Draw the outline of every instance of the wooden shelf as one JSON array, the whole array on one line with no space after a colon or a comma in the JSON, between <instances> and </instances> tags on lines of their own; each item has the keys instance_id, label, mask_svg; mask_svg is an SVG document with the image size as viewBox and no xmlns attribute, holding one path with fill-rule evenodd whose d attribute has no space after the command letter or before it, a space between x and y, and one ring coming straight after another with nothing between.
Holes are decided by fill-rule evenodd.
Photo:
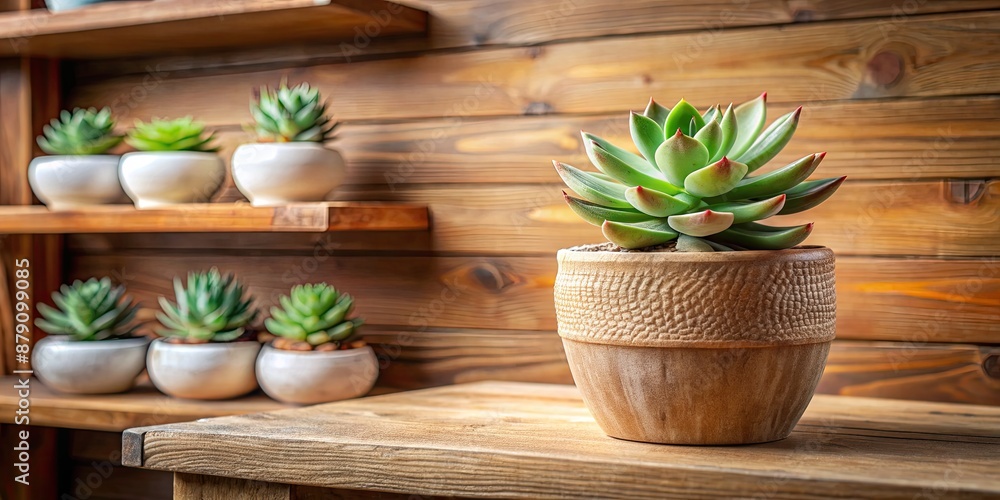
<instances>
[{"instance_id":1,"label":"wooden shelf","mask_svg":"<svg viewBox=\"0 0 1000 500\"><path fill-rule=\"evenodd\" d=\"M354 40L356 26L364 32L366 23L376 27L369 30L379 36L424 35L427 25L427 12L380 0L142 0L99 4L67 12L52 13L42 9L0 14L0 56L18 55L57 58L96 59L141 55L180 53L202 50L261 47L279 44Z\"/></svg>"},{"instance_id":2,"label":"wooden shelf","mask_svg":"<svg viewBox=\"0 0 1000 500\"><path fill-rule=\"evenodd\" d=\"M161 209L139 210L130 205L111 205L90 207L76 211L53 212L42 206L0 206L0 234L115 233L212 232L311 232L344 231L423 230L428 229L428 212L425 206L409 204L345 202L318 202L275 207L254 207L244 203L223 203L191 204Z\"/></svg>"},{"instance_id":3,"label":"wooden shelf","mask_svg":"<svg viewBox=\"0 0 1000 500\"><path fill-rule=\"evenodd\" d=\"M246 491L267 487L281 492L280 498L289 498L288 484L327 488L359 489L434 496L526 498L670 498L817 497L831 491L844 498L911 498L928 494L975 498L1000 496L997 458L1000 454L1000 408L982 406L816 395L791 437L777 442L743 446L669 446L624 441L608 437L599 429L573 386L494 382L450 386L285 410L264 415L240 416L125 430L122 464L175 472L175 482L215 484L208 476L239 478L222 482Z\"/></svg>"},{"instance_id":4,"label":"wooden shelf","mask_svg":"<svg viewBox=\"0 0 1000 500\"><path fill-rule=\"evenodd\" d=\"M155 390L147 381L129 392L120 394L84 396L59 394L49 389L36 379L30 378L30 425L119 432L130 427L189 421L203 418L270 411L289 407L258 393L239 399L220 401L199 401L171 398ZM15 375L0 378L0 423L14 424L19 399L15 385L19 379Z\"/></svg>"}]
</instances>

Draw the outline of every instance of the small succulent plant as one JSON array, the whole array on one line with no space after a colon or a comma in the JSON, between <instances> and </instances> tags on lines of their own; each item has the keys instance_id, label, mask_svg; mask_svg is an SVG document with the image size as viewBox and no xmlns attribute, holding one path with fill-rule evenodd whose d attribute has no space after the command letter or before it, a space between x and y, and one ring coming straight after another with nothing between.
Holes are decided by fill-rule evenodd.
<instances>
[{"instance_id":1,"label":"small succulent plant","mask_svg":"<svg viewBox=\"0 0 1000 500\"><path fill-rule=\"evenodd\" d=\"M325 283L298 285L292 288L290 294L281 296L279 300L281 307L271 307L271 317L265 320L265 325L272 334L295 341L302 341L314 346L335 342L340 344L355 335L363 322L361 318L346 319L353 306L353 298L348 294L339 292L333 287Z\"/></svg>"},{"instance_id":2,"label":"small succulent plant","mask_svg":"<svg viewBox=\"0 0 1000 500\"><path fill-rule=\"evenodd\" d=\"M44 126L42 135L38 136L37 143L44 152L55 155L95 155L104 153L122 142L123 136L114 133L115 121L112 116L110 108L106 107L99 111L94 108L84 109L76 107L73 111L63 110L57 119L51 120L50 124Z\"/></svg>"},{"instance_id":3,"label":"small succulent plant","mask_svg":"<svg viewBox=\"0 0 1000 500\"><path fill-rule=\"evenodd\" d=\"M328 140L339 123L333 122L327 112L327 103L322 101L318 89L311 87L305 82L293 87L288 87L285 81L275 90L263 87L258 98L251 101L250 110L255 122L252 128L261 142L322 142Z\"/></svg>"},{"instance_id":4,"label":"small succulent plant","mask_svg":"<svg viewBox=\"0 0 1000 500\"><path fill-rule=\"evenodd\" d=\"M136 121L134 127L125 138L125 142L134 148L141 151L186 151L209 152L218 150L210 145L211 141L215 138L214 133L206 134L205 125L189 116L171 120L154 118L149 122Z\"/></svg>"},{"instance_id":5,"label":"small succulent plant","mask_svg":"<svg viewBox=\"0 0 1000 500\"><path fill-rule=\"evenodd\" d=\"M138 307L126 294L124 286L113 286L109 278L105 277L100 279L92 278L85 282L77 280L70 285L63 284L58 291L53 293L52 298L58 309L42 303L37 304L41 317L35 319L35 324L45 332L55 335L66 335L77 341L96 341L132 337L138 325L133 321Z\"/></svg>"},{"instance_id":6,"label":"small succulent plant","mask_svg":"<svg viewBox=\"0 0 1000 500\"><path fill-rule=\"evenodd\" d=\"M178 337L194 342L225 342L235 340L244 334L247 326L256 316L256 311L252 306L252 298L245 296L245 286L231 274L222 275L216 267L206 272L193 272L188 274L186 287L177 276L173 280L176 303L171 302L162 296L158 299L163 311L157 314L157 319L166 329L157 330L158 334L165 337Z\"/></svg>"},{"instance_id":7,"label":"small succulent plant","mask_svg":"<svg viewBox=\"0 0 1000 500\"><path fill-rule=\"evenodd\" d=\"M766 128L766 93L754 100L724 109L717 105L701 113L683 99L671 110L651 100L643 113L631 113L630 132L641 157L590 133L582 133L587 154L600 173L587 172L559 162L553 162L563 180L582 200L563 194L571 209L587 222L601 227L606 239L627 250L673 243L678 251L717 251L759 249L785 249L799 244L811 233L812 223L790 227L772 227L756 222L772 216L801 212L822 203L837 190L846 177L805 181L821 162L826 153L811 154L764 174L750 175L776 156L790 140L799 122L801 107L777 119Z\"/></svg>"}]
</instances>

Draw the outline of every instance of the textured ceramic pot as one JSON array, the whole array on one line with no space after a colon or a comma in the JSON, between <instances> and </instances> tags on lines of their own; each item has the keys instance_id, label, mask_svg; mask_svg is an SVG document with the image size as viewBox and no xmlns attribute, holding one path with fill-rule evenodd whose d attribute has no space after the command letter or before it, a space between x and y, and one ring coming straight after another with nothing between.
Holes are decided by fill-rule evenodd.
<instances>
[{"instance_id":1,"label":"textured ceramic pot","mask_svg":"<svg viewBox=\"0 0 1000 500\"><path fill-rule=\"evenodd\" d=\"M261 387L268 396L281 402L300 404L313 404L337 401L359 397L368 393L374 385L378 376L378 361L370 345L354 349L321 352L313 351L293 351L277 349L267 345L262 348L256 364L256 374Z\"/></svg>"},{"instance_id":2,"label":"textured ceramic pot","mask_svg":"<svg viewBox=\"0 0 1000 500\"><path fill-rule=\"evenodd\" d=\"M180 151L162 152L134 152L123 155L119 167L119 175L122 187L138 208L155 208L179 204L208 202L221 186L225 178L225 165L218 155L208 152Z\"/></svg>"},{"instance_id":3,"label":"textured ceramic pot","mask_svg":"<svg viewBox=\"0 0 1000 500\"><path fill-rule=\"evenodd\" d=\"M128 199L119 182L118 169L120 157L116 155L54 155L34 158L29 164L28 173L29 184L36 196L51 210L71 210L87 206L108 204L125 203Z\"/></svg>"},{"instance_id":4,"label":"textured ceramic pot","mask_svg":"<svg viewBox=\"0 0 1000 500\"><path fill-rule=\"evenodd\" d=\"M235 151L232 160L232 173L235 184L254 206L276 206L296 202L323 201L328 194L342 183L346 171L341 153L314 142L293 142L289 143L258 143L241 145Z\"/></svg>"},{"instance_id":5,"label":"textured ceramic pot","mask_svg":"<svg viewBox=\"0 0 1000 500\"><path fill-rule=\"evenodd\" d=\"M256 342L232 342L195 344L171 343L158 338L151 344L147 357L147 369L151 380L157 389L168 395L181 398L209 400L229 399L247 394L258 387L253 368L261 345Z\"/></svg>"},{"instance_id":6,"label":"textured ceramic pot","mask_svg":"<svg viewBox=\"0 0 1000 500\"><path fill-rule=\"evenodd\" d=\"M814 247L774 251L691 253L669 252L623 252L560 250L555 292L558 327L574 379L598 424L609 436L636 441L678 444L736 444L772 441L787 437L810 401L822 373L835 328L834 254L827 248Z\"/></svg>"},{"instance_id":7,"label":"textured ceramic pot","mask_svg":"<svg viewBox=\"0 0 1000 500\"><path fill-rule=\"evenodd\" d=\"M38 341L34 346L32 354L32 366L34 373L44 385L59 392L75 394L106 394L124 392L132 387L136 378L144 369L147 348L150 342L148 338L143 337L127 339L92 341L74 341L61 336L48 336Z\"/></svg>"},{"instance_id":8,"label":"textured ceramic pot","mask_svg":"<svg viewBox=\"0 0 1000 500\"><path fill-rule=\"evenodd\" d=\"M114 1L122 1L120 0L45 0L46 6L51 12L59 12L77 9L83 7L94 4L102 3L106 3Z\"/></svg>"}]
</instances>

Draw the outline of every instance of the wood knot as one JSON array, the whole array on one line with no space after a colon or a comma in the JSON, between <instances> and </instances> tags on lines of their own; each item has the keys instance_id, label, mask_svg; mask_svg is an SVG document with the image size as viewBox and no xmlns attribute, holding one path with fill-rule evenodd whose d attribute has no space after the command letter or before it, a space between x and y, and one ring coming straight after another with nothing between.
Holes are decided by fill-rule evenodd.
<instances>
[{"instance_id":1,"label":"wood knot","mask_svg":"<svg viewBox=\"0 0 1000 500\"><path fill-rule=\"evenodd\" d=\"M525 115L543 115L550 114L554 112L554 108L548 103L544 102L538 102L536 101L528 103L524 108L523 113Z\"/></svg>"},{"instance_id":2,"label":"wood knot","mask_svg":"<svg viewBox=\"0 0 1000 500\"><path fill-rule=\"evenodd\" d=\"M902 56L893 51L883 50L873 56L867 64L867 71L870 76L873 83L883 87L889 87L895 84L902 78L904 71L904 66Z\"/></svg>"},{"instance_id":3,"label":"wood knot","mask_svg":"<svg viewBox=\"0 0 1000 500\"><path fill-rule=\"evenodd\" d=\"M969 205L977 202L986 193L987 184L985 180L979 179L969 179L967 180L954 180L946 182L945 197L951 203Z\"/></svg>"},{"instance_id":4,"label":"wood knot","mask_svg":"<svg viewBox=\"0 0 1000 500\"><path fill-rule=\"evenodd\" d=\"M815 13L813 10L805 9L801 9L793 11L793 22L799 23L810 22L815 19Z\"/></svg>"},{"instance_id":5,"label":"wood knot","mask_svg":"<svg viewBox=\"0 0 1000 500\"><path fill-rule=\"evenodd\" d=\"M996 379L1000 379L1000 354L991 354L986 356L982 364L983 369L987 376Z\"/></svg>"},{"instance_id":6,"label":"wood knot","mask_svg":"<svg viewBox=\"0 0 1000 500\"><path fill-rule=\"evenodd\" d=\"M470 270L470 275L485 289L492 292L499 292L516 283L516 279L514 279L506 272L494 265L489 263L482 263L477 265Z\"/></svg>"},{"instance_id":7,"label":"wood knot","mask_svg":"<svg viewBox=\"0 0 1000 500\"><path fill-rule=\"evenodd\" d=\"M544 52L544 47L529 47L526 51L529 58L532 59L536 59L541 56Z\"/></svg>"}]
</instances>

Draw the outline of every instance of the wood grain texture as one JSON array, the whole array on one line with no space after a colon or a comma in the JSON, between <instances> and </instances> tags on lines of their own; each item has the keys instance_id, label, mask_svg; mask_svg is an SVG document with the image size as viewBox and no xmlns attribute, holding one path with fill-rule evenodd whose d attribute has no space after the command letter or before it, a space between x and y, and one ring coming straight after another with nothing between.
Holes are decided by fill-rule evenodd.
<instances>
[{"instance_id":1,"label":"wood grain texture","mask_svg":"<svg viewBox=\"0 0 1000 500\"><path fill-rule=\"evenodd\" d=\"M978 404L1000 406L1000 348L992 346L925 344L920 343L839 341L833 344L828 360L826 370L818 388L819 393L846 395Z\"/></svg>"},{"instance_id":2,"label":"wood grain texture","mask_svg":"<svg viewBox=\"0 0 1000 500\"><path fill-rule=\"evenodd\" d=\"M806 104L815 102L905 96L949 96L1000 92L1000 67L988 62L999 47L1000 13L984 13L907 17L880 29L883 20L707 32L707 42L699 41L699 33L591 40L540 47L494 49L454 53L431 53L418 58L381 60L303 67L294 71L270 70L185 78L157 72L157 83L136 99L131 93L151 75L128 75L74 88L68 101L77 106L111 106L120 118L147 118L170 109L171 116L196 115L211 125L235 125L249 119L246 104L252 87L279 82L284 76L310 82L333 99L338 120L396 120L429 117L460 117L560 113L602 113L643 106L651 95L670 102L681 97L704 108L726 98L740 103L767 89L773 103ZM871 59L882 52L901 60L899 73L890 84L876 84L872 72L881 70ZM406 92L399 92L397 80L406 80ZM697 57L685 56L693 49Z\"/></svg>"},{"instance_id":3,"label":"wood grain texture","mask_svg":"<svg viewBox=\"0 0 1000 500\"><path fill-rule=\"evenodd\" d=\"M186 421L207 417L266 411L288 407L259 394L233 400L221 401L198 401L174 399L160 393L147 384L141 385L127 393L110 395L88 396L73 396L55 393L47 388L36 379L31 379L31 425L80 429L119 431L129 427ZM13 423L18 400L14 385L16 378L9 376L0 379L0 410L4 411L3 424Z\"/></svg>"},{"instance_id":4,"label":"wood grain texture","mask_svg":"<svg viewBox=\"0 0 1000 500\"><path fill-rule=\"evenodd\" d=\"M257 47L313 40L348 40L355 36L354 27L372 23L382 35L422 35L426 28L426 14L416 9L380 0L244 0L237 2L222 0L172 0L168 3L140 1L95 6L66 15L54 14L42 9L0 15L0 55L58 58L108 58L146 54L181 53L198 50L214 50L237 47Z\"/></svg>"},{"instance_id":5,"label":"wood grain texture","mask_svg":"<svg viewBox=\"0 0 1000 500\"><path fill-rule=\"evenodd\" d=\"M740 448L738 455L726 447L676 447L627 442L608 438L598 429L573 387L507 383L481 383L410 392L272 413L267 417L236 417L127 430L124 439L142 441L142 454L124 454L124 464L185 473L210 474L260 481L281 481L325 487L362 487L375 490L420 494L522 497L595 496L614 498L725 497L764 494L801 497L832 491L851 498L887 498L911 496L941 488L950 496L983 496L1000 494L1000 481L995 474L995 456L1000 446L1000 408L909 402L817 395L789 440Z\"/></svg>"},{"instance_id":6,"label":"wood grain texture","mask_svg":"<svg viewBox=\"0 0 1000 500\"><path fill-rule=\"evenodd\" d=\"M365 256L340 254L334 241L326 241L293 255L245 256L244 252L131 254L127 253L74 256L70 262L70 279L111 276L128 286L129 292L149 307L156 307L158 295L172 296L172 277L215 265L242 277L265 311L295 283L327 281L356 297L357 312L371 325L411 328L484 328L544 331L556 330L553 290L557 265L553 256L508 257L498 256ZM971 342L994 343L1000 334L1000 308L996 307L1000 278L1000 264L994 259L933 260L929 259L892 259L837 256L838 338L922 342ZM152 311L146 310L139 316L152 320Z\"/></svg>"},{"instance_id":7,"label":"wood grain texture","mask_svg":"<svg viewBox=\"0 0 1000 500\"><path fill-rule=\"evenodd\" d=\"M306 45L224 53L203 53L157 58L87 61L78 68L77 76L91 78L132 72L144 73L149 64L172 72L188 72L199 69L232 68L251 66L306 64L318 62L348 62L393 54L446 49L466 49L497 45L530 45L607 36L684 31L715 31L750 26L816 22L859 18L882 17L889 22L897 17L937 13L1000 8L1000 3L990 0L953 0L901 3L893 0L799 0L792 2L776 2L765 0L715 0L693 3L682 0L633 0L625 4L611 0L571 0L543 3L524 2L519 0L411 0L405 4L430 13L432 27L425 38L409 38L398 40L391 37L359 38L346 45L319 41Z\"/></svg>"},{"instance_id":8,"label":"wood grain texture","mask_svg":"<svg viewBox=\"0 0 1000 500\"><path fill-rule=\"evenodd\" d=\"M42 206L18 206L0 207L0 234L158 232L298 232L408 230L420 230L428 228L428 213L425 207L413 204L349 203L317 202L296 204L279 207L253 207L245 203L217 203L187 204L163 209L139 210L130 205L96 206L81 210L53 212Z\"/></svg>"},{"instance_id":9,"label":"wood grain texture","mask_svg":"<svg viewBox=\"0 0 1000 500\"><path fill-rule=\"evenodd\" d=\"M240 498L266 500L292 500L290 485L286 485L221 477L178 473L173 476L174 500L227 500Z\"/></svg>"}]
</instances>

